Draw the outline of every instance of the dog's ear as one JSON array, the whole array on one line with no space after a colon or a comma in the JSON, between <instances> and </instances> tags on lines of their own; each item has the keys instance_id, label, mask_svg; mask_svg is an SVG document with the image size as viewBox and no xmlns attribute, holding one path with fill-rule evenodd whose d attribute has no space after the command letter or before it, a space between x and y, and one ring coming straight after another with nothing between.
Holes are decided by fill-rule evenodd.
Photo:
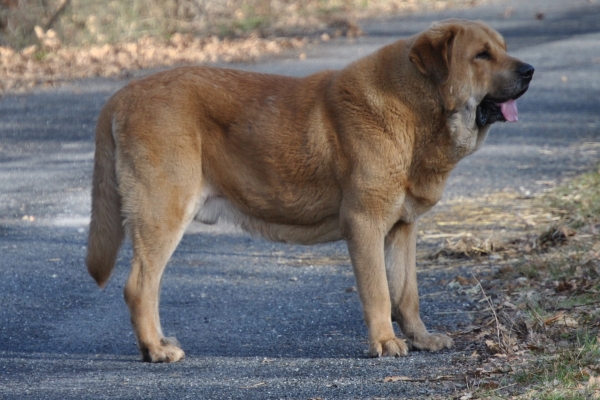
<instances>
[{"instance_id":1,"label":"dog's ear","mask_svg":"<svg viewBox=\"0 0 600 400\"><path fill-rule=\"evenodd\" d=\"M433 28L418 36L410 50L409 57L410 61L414 63L422 74L430 76L438 85L445 84L449 78L453 44L456 34L456 30L451 26L438 27Z\"/></svg>"}]
</instances>

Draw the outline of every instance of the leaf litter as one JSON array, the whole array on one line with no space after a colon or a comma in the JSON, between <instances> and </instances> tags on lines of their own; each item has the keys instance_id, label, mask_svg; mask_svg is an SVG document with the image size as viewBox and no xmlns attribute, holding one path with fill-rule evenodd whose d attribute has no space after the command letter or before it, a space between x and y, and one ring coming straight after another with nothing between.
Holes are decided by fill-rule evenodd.
<instances>
[{"instance_id":1,"label":"leaf litter","mask_svg":"<svg viewBox=\"0 0 600 400\"><path fill-rule=\"evenodd\" d=\"M449 270L454 266L472 266L473 277L457 275L443 284L473 298L470 326L454 334L455 341L473 352L461 361L466 367L467 392L460 395L466 398L539 398L543 395L555 395L559 398L600 398L600 335L600 302L598 295L600 288L600 213L593 212L600 203L600 173L592 172L575 179L563 186L541 195L524 197L518 192L501 192L477 199L457 199L426 216L421 225L421 243L434 250L421 255L420 262L442 264Z\"/></svg>"},{"instance_id":2,"label":"leaf litter","mask_svg":"<svg viewBox=\"0 0 600 400\"><path fill-rule=\"evenodd\" d=\"M358 21L367 18L387 17L420 11L472 6L486 0L419 0L329 1L315 0L292 1L232 0L228 2L213 0L166 2L157 1L139 2L129 6L135 8L139 14L131 15L124 11L122 2L73 2L67 8L68 0L43 2L41 9L39 2L0 2L0 94L28 91L35 86L53 86L69 80L94 76L128 78L134 70L162 68L170 66L222 62L249 62L265 56L274 56L291 50L296 52L310 44L325 42L337 37L355 38L364 34ZM306 53L302 52L296 56L301 60L306 59ZM54 8L53 16L45 15ZM145 32L139 38L136 32Z\"/></svg>"}]
</instances>

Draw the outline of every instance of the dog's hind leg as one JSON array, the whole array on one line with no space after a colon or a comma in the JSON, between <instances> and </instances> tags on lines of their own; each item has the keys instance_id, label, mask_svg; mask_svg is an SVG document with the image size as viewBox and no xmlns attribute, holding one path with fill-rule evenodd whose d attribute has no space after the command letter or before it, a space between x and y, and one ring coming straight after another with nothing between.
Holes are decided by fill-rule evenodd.
<instances>
[{"instance_id":1,"label":"dog's hind leg","mask_svg":"<svg viewBox=\"0 0 600 400\"><path fill-rule=\"evenodd\" d=\"M146 182L137 180L131 192L124 195L124 208L127 227L132 240L133 252L132 266L128 280L124 290L125 299L130 311L132 324L143 360L150 362L174 362L182 359L185 355L174 338L166 338L162 333L159 314L159 304L161 280L166 264L180 241L185 230L197 210L197 205L200 189L191 175L183 178L178 175L178 184L169 177L164 179L154 176Z\"/></svg>"},{"instance_id":2,"label":"dog's hind leg","mask_svg":"<svg viewBox=\"0 0 600 400\"><path fill-rule=\"evenodd\" d=\"M419 315L419 302L416 269L416 240L417 230L416 222L411 224L399 223L388 233L385 243L385 254L386 268L392 308L392 319L398 323L407 340L410 347L414 349L436 351L454 346L451 338L444 334L434 333L429 333Z\"/></svg>"}]
</instances>

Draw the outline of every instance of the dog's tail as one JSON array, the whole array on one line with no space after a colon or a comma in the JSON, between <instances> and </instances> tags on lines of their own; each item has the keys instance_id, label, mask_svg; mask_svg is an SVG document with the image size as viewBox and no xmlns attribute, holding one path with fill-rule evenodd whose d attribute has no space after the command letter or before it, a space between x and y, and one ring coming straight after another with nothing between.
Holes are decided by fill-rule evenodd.
<instances>
[{"instance_id":1,"label":"dog's tail","mask_svg":"<svg viewBox=\"0 0 600 400\"><path fill-rule=\"evenodd\" d=\"M88 245L86 262L88 271L101 288L106 284L116 263L116 259L125 234L121 209L121 197L119 193L116 172L116 147L113 132L113 118L114 112L112 104L109 102L100 113L96 129L94 165L92 185L92 202L91 219L89 229Z\"/></svg>"}]
</instances>

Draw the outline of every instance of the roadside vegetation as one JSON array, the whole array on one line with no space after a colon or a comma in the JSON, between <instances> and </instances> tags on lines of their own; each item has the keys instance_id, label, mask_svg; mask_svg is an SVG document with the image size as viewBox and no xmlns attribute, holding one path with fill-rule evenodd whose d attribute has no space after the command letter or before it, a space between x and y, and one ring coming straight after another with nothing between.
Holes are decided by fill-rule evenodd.
<instances>
[{"instance_id":1,"label":"roadside vegetation","mask_svg":"<svg viewBox=\"0 0 600 400\"><path fill-rule=\"evenodd\" d=\"M453 0L247 0L134 0L126 1L104 0L1 0L0 20L3 28L2 43L18 49L34 44L38 44L35 26L39 26L44 32L53 28L62 43L68 46L111 44L135 41L142 37L151 37L168 39L175 33L199 36L237 37L259 36L268 37L310 34L338 25L343 29L347 20L357 20L362 18L434 9L440 9L460 5L472 5L478 1Z\"/></svg>"},{"instance_id":2,"label":"roadside vegetation","mask_svg":"<svg viewBox=\"0 0 600 400\"><path fill-rule=\"evenodd\" d=\"M476 305L472 311L470 325L457 334L459 342L472 350L471 356L461 361L468 365L465 377L467 388L457 399L495 399L600 399L600 170L598 168L534 197L517 193L500 193L481 199L458 199L450 203L443 213L435 213L425 222L424 240L441 240L439 249L429 255L434 263L450 266L470 266L473 274L457 277L447 284L450 289L459 290L471 297Z\"/></svg>"},{"instance_id":3,"label":"roadside vegetation","mask_svg":"<svg viewBox=\"0 0 600 400\"><path fill-rule=\"evenodd\" d=\"M0 94L26 90L39 85L50 86L69 79L93 76L126 76L134 70L184 64L251 61L264 55L276 55L288 50L301 49L311 43L330 40L338 36L354 37L363 35L359 22L365 18L386 17L423 10L473 6L485 0L125 0L0 0ZM297 50L299 58L305 57L301 50Z\"/></svg>"}]
</instances>

